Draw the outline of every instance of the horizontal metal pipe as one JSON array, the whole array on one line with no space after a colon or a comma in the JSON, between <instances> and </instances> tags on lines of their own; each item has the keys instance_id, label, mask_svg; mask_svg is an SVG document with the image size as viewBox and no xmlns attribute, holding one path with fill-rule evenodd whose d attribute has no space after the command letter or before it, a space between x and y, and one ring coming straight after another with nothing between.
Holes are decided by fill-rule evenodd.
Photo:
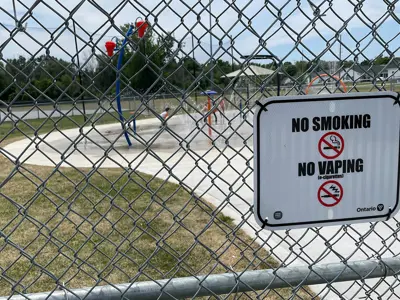
<instances>
[{"instance_id":1,"label":"horizontal metal pipe","mask_svg":"<svg viewBox=\"0 0 400 300\"><path fill-rule=\"evenodd\" d=\"M208 296L213 294L217 295L257 290L272 289L319 284L376 278L397 275L400 270L400 258L385 258L381 260L368 260L355 262L327 264L311 266L303 266L280 268L276 270L267 270L247 271L236 275L232 273L219 274L206 276L176 278L171 280L163 280L140 282L129 284L124 284L101 286L93 288L72 289L47 293L27 294L23 296L15 296L11 298L0 298L0 300L7 299L57 300L98 299L121 299L122 295L126 299L162 299L185 298L197 296Z\"/></svg>"}]
</instances>

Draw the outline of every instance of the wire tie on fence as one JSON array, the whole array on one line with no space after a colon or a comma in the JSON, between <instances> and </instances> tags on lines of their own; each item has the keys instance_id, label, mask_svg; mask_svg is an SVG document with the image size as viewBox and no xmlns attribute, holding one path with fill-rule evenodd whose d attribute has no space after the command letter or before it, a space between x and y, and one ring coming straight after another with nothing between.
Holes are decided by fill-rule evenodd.
<instances>
[{"instance_id":1,"label":"wire tie on fence","mask_svg":"<svg viewBox=\"0 0 400 300\"><path fill-rule=\"evenodd\" d=\"M389 208L389 212L388 212L386 221L388 221L391 217L392 212L393 214L393 210L390 206Z\"/></svg>"},{"instance_id":2,"label":"wire tie on fence","mask_svg":"<svg viewBox=\"0 0 400 300\"><path fill-rule=\"evenodd\" d=\"M384 268L384 275L380 277L378 281L367 291L364 293L368 296L364 298L370 298L370 296L378 287L381 283L385 281L385 279L388 275L388 266L383 262L381 257L378 254L377 258L379 261L379 265ZM363 278L363 282L365 279L366 278Z\"/></svg>"},{"instance_id":3,"label":"wire tie on fence","mask_svg":"<svg viewBox=\"0 0 400 300\"><path fill-rule=\"evenodd\" d=\"M64 293L65 299L68 300L68 294L65 288L65 283L63 282L60 284L58 284L58 289L63 291Z\"/></svg>"},{"instance_id":4,"label":"wire tie on fence","mask_svg":"<svg viewBox=\"0 0 400 300\"><path fill-rule=\"evenodd\" d=\"M398 104L400 107L400 94L398 93L397 92L397 97L393 105L394 105Z\"/></svg>"},{"instance_id":5,"label":"wire tie on fence","mask_svg":"<svg viewBox=\"0 0 400 300\"><path fill-rule=\"evenodd\" d=\"M261 107L261 109L264 109L262 110L267 111L266 106L266 104L263 104L257 100L256 101L255 103Z\"/></svg>"},{"instance_id":6,"label":"wire tie on fence","mask_svg":"<svg viewBox=\"0 0 400 300\"><path fill-rule=\"evenodd\" d=\"M236 289L234 299L235 300L237 299L237 296L239 292L240 285L238 277L236 273L233 269L231 265L231 269L233 270L233 274L235 279L236 285Z\"/></svg>"},{"instance_id":7,"label":"wire tie on fence","mask_svg":"<svg viewBox=\"0 0 400 300\"><path fill-rule=\"evenodd\" d=\"M267 217L263 223L262 228L263 230L268 223L268 219Z\"/></svg>"}]
</instances>

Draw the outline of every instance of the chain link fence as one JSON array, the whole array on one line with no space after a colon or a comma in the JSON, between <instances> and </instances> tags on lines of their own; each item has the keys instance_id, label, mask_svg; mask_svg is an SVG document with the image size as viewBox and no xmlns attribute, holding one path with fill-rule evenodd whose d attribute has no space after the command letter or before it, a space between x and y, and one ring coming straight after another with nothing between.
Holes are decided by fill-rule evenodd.
<instances>
[{"instance_id":1,"label":"chain link fence","mask_svg":"<svg viewBox=\"0 0 400 300\"><path fill-rule=\"evenodd\" d=\"M198 298L223 299L398 299L400 295L398 275L400 264L399 222L396 216L387 222L311 228L272 232L260 229L253 216L253 112L257 100L276 95L294 95L395 90L400 79L398 54L399 44L397 1L279 1L227 1L223 0L187 1L2 0L0 10L0 296L13 299L186 299Z\"/></svg>"}]
</instances>

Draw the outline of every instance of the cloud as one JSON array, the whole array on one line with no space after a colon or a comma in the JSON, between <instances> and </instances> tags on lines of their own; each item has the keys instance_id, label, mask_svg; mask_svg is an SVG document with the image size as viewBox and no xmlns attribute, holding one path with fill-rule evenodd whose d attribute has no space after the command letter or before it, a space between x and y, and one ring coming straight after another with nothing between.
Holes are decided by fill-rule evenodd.
<instances>
[{"instance_id":1,"label":"cloud","mask_svg":"<svg viewBox=\"0 0 400 300\"><path fill-rule=\"evenodd\" d=\"M47 50L52 55L70 60L76 53L72 22L69 18L74 10L73 19L77 23L78 49L89 52L94 44L99 50L104 51L104 42L114 36L121 36L115 28L121 24L134 22L137 17L149 15L155 33L173 32L175 37L186 42L185 52L191 52L191 35L188 30L194 34L196 47L195 55L198 60L205 61L209 58L210 47L209 26L209 12L208 1L187 0L183 1L169 1L147 0L143 1L107 0L70 0L66 1L44 0L33 10L33 17L29 18L27 32L18 32L12 41L7 41L14 24L13 19L3 12L0 12L0 22L7 27L0 29L1 40L5 41L1 46L3 57L8 58L23 55L27 56L44 54ZM362 11L355 14L355 6L349 0L321 1L314 1L325 14L314 26L310 20L313 16L313 11L307 1L289 1L239 0L235 1L215 0L212 4L212 15L211 22L213 37L212 41L214 55L229 59L230 47L230 34L235 38L235 56L242 54L249 54L257 50L270 51L282 58L291 59L296 41L300 35L304 44L305 54L311 58L322 54L331 47L324 39L328 40L334 37L336 33L344 24L348 32L343 33L349 47L353 47L369 33L374 23L388 16L388 7L382 2L367 0L362 3ZM21 0L17 5L17 17L21 18L35 0ZM13 16L12 0L8 0L2 7ZM261 46L258 35L262 37L262 42L266 42L266 50ZM392 22L390 16L384 23ZM388 35L386 26L384 34Z\"/></svg>"},{"instance_id":2,"label":"cloud","mask_svg":"<svg viewBox=\"0 0 400 300\"><path fill-rule=\"evenodd\" d=\"M343 27L347 30L343 32L343 39L347 35L353 37L348 39L352 48L350 51L355 50L357 42L364 44L371 39L372 26L387 14L387 6L379 2L372 0L368 0L363 3L362 12L355 13L355 8L348 0L337 0L332 2L332 6L329 7L326 0L320 8L325 14L314 24L309 20L313 18L313 11L306 1L302 1L299 6L293 1L288 4L281 2L282 6L266 5L266 13L261 17L254 19L253 24L254 30L260 34L264 33L263 37L266 42L266 48L272 51L278 46L286 46L284 49L280 47L280 52L278 56L282 58L291 54L291 51L296 48L295 42L300 39L304 45L301 47L309 57L316 57L328 49L336 52L338 48L331 45L327 45L327 41L335 37L336 33ZM246 34L241 43L241 49L248 54L263 48L260 47L259 38L253 34ZM387 32L388 28L380 27L377 32ZM386 24L392 21L390 18L385 20ZM281 13L281 20L278 20L278 13ZM362 41L369 34L369 39ZM392 30L393 35L397 34Z\"/></svg>"}]
</instances>

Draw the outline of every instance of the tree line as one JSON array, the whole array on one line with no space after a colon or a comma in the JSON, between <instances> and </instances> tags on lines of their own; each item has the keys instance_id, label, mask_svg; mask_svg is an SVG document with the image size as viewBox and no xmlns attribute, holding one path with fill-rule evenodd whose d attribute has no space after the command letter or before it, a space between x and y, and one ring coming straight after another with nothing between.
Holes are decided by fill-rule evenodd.
<instances>
[{"instance_id":1,"label":"tree line","mask_svg":"<svg viewBox=\"0 0 400 300\"><path fill-rule=\"evenodd\" d=\"M105 94L110 95L115 95L115 84L117 73L116 69L118 56L109 57L104 53L90 55L82 60L82 71L77 68L76 58L69 61L49 55L44 55L27 59L23 56L7 60L5 64L0 63L0 100L7 102L27 102L55 100L60 101L67 101L100 97ZM223 76L242 67L235 62L218 59L211 64L210 62L202 64L192 57L182 54L174 40L170 35L156 37L150 33L144 40L135 36L131 36L131 42L125 49L120 77L122 94L127 93L140 95L146 92L176 93L200 88L204 90L212 86L216 88L224 88L231 80ZM282 69L285 76L295 77L300 79L313 69L315 62L303 60L294 62L285 62ZM372 61L364 60L360 65L385 64L391 61L389 57L380 56ZM322 70L329 71L329 61L318 61L318 67ZM347 68L354 65L354 61L342 61L340 65ZM273 63L266 64L254 64L269 69L276 69ZM211 85L210 74L211 67L213 70L213 85ZM128 24L121 26L121 31L126 32ZM117 46L121 46L120 41Z\"/></svg>"}]
</instances>

